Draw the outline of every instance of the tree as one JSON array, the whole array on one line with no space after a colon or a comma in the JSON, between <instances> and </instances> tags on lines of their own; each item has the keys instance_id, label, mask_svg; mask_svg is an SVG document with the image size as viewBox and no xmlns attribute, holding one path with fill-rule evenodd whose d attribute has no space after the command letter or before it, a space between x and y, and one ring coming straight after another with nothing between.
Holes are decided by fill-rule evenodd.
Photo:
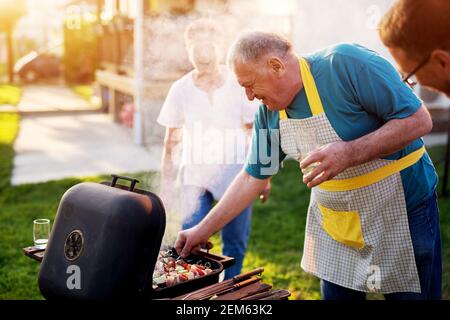
<instances>
[{"instance_id":1,"label":"tree","mask_svg":"<svg viewBox=\"0 0 450 320\"><path fill-rule=\"evenodd\" d=\"M6 41L8 61L8 70L9 82L12 83L14 82L14 76L13 69L14 63L13 40L13 33L14 27L17 22L20 18L26 14L26 0L0 0L0 32L6 32Z\"/></svg>"}]
</instances>

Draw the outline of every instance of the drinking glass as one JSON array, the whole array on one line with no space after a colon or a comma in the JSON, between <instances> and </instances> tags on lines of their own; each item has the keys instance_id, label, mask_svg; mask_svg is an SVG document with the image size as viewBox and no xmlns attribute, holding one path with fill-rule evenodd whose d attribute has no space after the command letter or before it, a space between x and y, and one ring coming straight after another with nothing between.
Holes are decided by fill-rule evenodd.
<instances>
[{"instance_id":1,"label":"drinking glass","mask_svg":"<svg viewBox=\"0 0 450 320\"><path fill-rule=\"evenodd\" d=\"M36 247L40 249L45 249L48 242L49 237L50 233L50 220L48 219L37 219L33 221L33 236L35 247Z\"/></svg>"},{"instance_id":2,"label":"drinking glass","mask_svg":"<svg viewBox=\"0 0 450 320\"><path fill-rule=\"evenodd\" d=\"M313 151L323 146L318 142L316 131L312 129L308 130L303 130L300 135L297 136L297 145L300 155L297 160L300 162L304 159ZM318 162L310 164L307 168L302 169L303 175L307 175L313 171L319 164Z\"/></svg>"}]
</instances>

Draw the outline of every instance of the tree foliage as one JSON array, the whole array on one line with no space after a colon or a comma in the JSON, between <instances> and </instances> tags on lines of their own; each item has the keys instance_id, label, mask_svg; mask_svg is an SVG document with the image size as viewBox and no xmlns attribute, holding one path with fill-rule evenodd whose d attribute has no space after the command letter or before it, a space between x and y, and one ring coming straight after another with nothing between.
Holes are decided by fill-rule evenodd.
<instances>
[{"instance_id":1,"label":"tree foliage","mask_svg":"<svg viewBox=\"0 0 450 320\"><path fill-rule=\"evenodd\" d=\"M0 0L0 32L7 32L11 31L17 21L23 16L27 13L26 0Z\"/></svg>"},{"instance_id":2,"label":"tree foliage","mask_svg":"<svg viewBox=\"0 0 450 320\"><path fill-rule=\"evenodd\" d=\"M27 13L26 0L0 0L0 32L6 32L6 44L8 55L8 73L9 83L13 83L14 81L13 66L14 62L13 41L13 30L16 23L19 19Z\"/></svg>"}]
</instances>

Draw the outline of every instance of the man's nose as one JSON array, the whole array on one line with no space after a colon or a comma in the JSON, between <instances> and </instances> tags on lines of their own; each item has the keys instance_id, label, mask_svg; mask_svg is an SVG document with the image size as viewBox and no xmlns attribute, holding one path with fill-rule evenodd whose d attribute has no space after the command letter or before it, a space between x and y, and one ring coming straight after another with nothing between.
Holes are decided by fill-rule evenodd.
<instances>
[{"instance_id":1,"label":"man's nose","mask_svg":"<svg viewBox=\"0 0 450 320\"><path fill-rule=\"evenodd\" d=\"M247 88L245 89L247 97L251 102L255 97L255 95L251 89Z\"/></svg>"}]
</instances>

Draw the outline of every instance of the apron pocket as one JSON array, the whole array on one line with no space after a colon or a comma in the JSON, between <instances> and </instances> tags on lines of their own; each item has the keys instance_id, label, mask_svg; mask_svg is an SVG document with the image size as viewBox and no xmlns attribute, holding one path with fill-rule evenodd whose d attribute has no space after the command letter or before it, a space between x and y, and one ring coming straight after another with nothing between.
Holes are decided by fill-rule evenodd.
<instances>
[{"instance_id":1,"label":"apron pocket","mask_svg":"<svg viewBox=\"0 0 450 320\"><path fill-rule=\"evenodd\" d=\"M322 215L322 225L325 231L335 240L348 246L353 247L361 250L365 245L362 233L360 218L358 211L335 211L325 207L317 203L317 204Z\"/></svg>"}]
</instances>

